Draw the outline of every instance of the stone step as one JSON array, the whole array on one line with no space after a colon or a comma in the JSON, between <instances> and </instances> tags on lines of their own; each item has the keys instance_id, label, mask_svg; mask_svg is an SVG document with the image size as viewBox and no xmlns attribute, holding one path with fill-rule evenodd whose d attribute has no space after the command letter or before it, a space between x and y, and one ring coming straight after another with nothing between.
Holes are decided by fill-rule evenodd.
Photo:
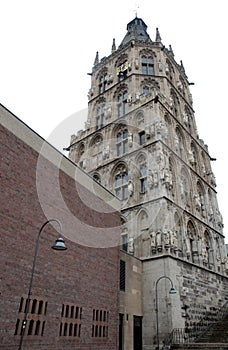
<instances>
[{"instance_id":1,"label":"stone step","mask_svg":"<svg viewBox=\"0 0 228 350\"><path fill-rule=\"evenodd\" d=\"M173 350L177 349L178 350L228 350L228 343L191 343L193 344L189 343L188 344L184 344L174 345L170 348Z\"/></svg>"}]
</instances>

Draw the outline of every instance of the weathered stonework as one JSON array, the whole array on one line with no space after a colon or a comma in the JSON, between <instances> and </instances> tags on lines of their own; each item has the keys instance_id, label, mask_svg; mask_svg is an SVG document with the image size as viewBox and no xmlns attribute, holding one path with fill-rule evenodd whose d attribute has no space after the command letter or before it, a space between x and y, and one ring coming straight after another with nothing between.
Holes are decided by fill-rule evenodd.
<instances>
[{"instance_id":1,"label":"weathered stonework","mask_svg":"<svg viewBox=\"0 0 228 350\"><path fill-rule=\"evenodd\" d=\"M89 93L87 129L71 139L69 150L69 157L122 200L122 249L142 261L142 345L137 344L137 349L151 350L157 345L156 313L154 301L156 281L164 275L164 280L159 283L159 324L160 342L174 328L182 328L191 327L208 312L220 309L227 299L227 281L228 265L224 242L222 217L217 203L216 182L211 166L211 157L207 147L199 137L197 130L188 79L182 61L179 65L175 60L171 46L167 49L162 43L158 28L154 42L147 33L147 27L143 20L137 17L127 25L127 33L118 48L113 44L111 54L100 60L97 52L91 75L91 88ZM172 297L167 295L170 284L170 277L178 294ZM134 307L126 302L126 313L134 314ZM133 337L133 328L128 329L127 338ZM125 349L130 350L133 346L125 344Z\"/></svg>"}]
</instances>

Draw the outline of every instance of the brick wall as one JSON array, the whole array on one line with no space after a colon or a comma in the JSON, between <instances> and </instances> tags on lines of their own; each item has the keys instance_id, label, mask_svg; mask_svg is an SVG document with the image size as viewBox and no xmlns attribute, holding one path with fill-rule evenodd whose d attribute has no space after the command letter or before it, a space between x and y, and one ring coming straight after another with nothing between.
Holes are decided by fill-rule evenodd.
<instances>
[{"instance_id":1,"label":"brick wall","mask_svg":"<svg viewBox=\"0 0 228 350\"><path fill-rule=\"evenodd\" d=\"M55 251L50 249L58 235L59 227L55 223L46 225L40 236L26 331L23 343L23 349L71 349L96 350L117 349L118 340L119 284L119 248L117 244L119 233L119 212L107 203L114 201L107 192L96 184L95 188L99 195L86 186L86 182L91 183L91 179L49 145L47 154L40 156L44 141L1 105L0 110L0 208L1 246L0 262L1 276L0 350L17 349L20 338L20 325L23 315L38 232L43 223L52 218L57 218L62 224L64 238L68 249L64 251ZM61 157L61 165L56 167L55 157Z\"/></svg>"}]
</instances>

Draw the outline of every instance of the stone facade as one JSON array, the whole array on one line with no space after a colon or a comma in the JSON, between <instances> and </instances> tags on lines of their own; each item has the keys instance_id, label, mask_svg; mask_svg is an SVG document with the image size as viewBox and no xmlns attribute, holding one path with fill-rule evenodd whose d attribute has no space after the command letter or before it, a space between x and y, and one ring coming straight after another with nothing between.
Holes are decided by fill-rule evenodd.
<instances>
[{"instance_id":1,"label":"stone facade","mask_svg":"<svg viewBox=\"0 0 228 350\"><path fill-rule=\"evenodd\" d=\"M213 308L217 311L227 300L227 277L228 267L223 234L223 223L216 196L216 181L211 166L211 157L206 144L198 135L188 79L182 62L176 63L171 45L167 49L163 44L157 28L154 42L148 35L146 23L137 17L127 25L127 33L117 49L114 39L110 56L100 59L97 52L91 75L91 86L88 96L88 116L85 130L73 135L68 149L70 159L77 163L97 181L114 193L122 201L122 249L142 261L142 292L137 296L142 297L142 316L143 350L154 349L157 342L155 315L155 287L159 288L159 326L160 340L175 327L188 328ZM170 277L178 294L171 296L167 295L170 282ZM134 307L126 302L126 313L134 313ZM156 283L161 276L165 276L163 281ZM133 349L131 345L126 345L125 350ZM124 336L133 337L133 328L128 335ZM187 305L189 312L184 312Z\"/></svg>"}]
</instances>

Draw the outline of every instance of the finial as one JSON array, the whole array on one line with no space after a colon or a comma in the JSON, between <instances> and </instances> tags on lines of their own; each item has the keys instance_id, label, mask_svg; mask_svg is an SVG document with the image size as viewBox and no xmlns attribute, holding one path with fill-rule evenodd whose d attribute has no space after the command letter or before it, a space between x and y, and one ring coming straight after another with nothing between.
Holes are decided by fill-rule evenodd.
<instances>
[{"instance_id":1,"label":"finial","mask_svg":"<svg viewBox=\"0 0 228 350\"><path fill-rule=\"evenodd\" d=\"M137 9L139 9L139 4L137 3L135 3L135 11L134 9L135 14L135 18L137 18L138 12L137 14Z\"/></svg>"},{"instance_id":2,"label":"finial","mask_svg":"<svg viewBox=\"0 0 228 350\"><path fill-rule=\"evenodd\" d=\"M97 50L95 59L94 64L95 65L99 63L99 54Z\"/></svg>"},{"instance_id":3,"label":"finial","mask_svg":"<svg viewBox=\"0 0 228 350\"><path fill-rule=\"evenodd\" d=\"M156 27L156 37L155 41L157 42L161 42L161 37L159 31L158 27L157 29Z\"/></svg>"},{"instance_id":4,"label":"finial","mask_svg":"<svg viewBox=\"0 0 228 350\"><path fill-rule=\"evenodd\" d=\"M113 37L112 49L112 53L116 51L115 37L114 39Z\"/></svg>"},{"instance_id":5,"label":"finial","mask_svg":"<svg viewBox=\"0 0 228 350\"><path fill-rule=\"evenodd\" d=\"M182 59L180 62L182 71L185 72L185 68L184 67Z\"/></svg>"},{"instance_id":6,"label":"finial","mask_svg":"<svg viewBox=\"0 0 228 350\"><path fill-rule=\"evenodd\" d=\"M169 45L169 49L170 53L174 56L174 53L171 45Z\"/></svg>"}]
</instances>

